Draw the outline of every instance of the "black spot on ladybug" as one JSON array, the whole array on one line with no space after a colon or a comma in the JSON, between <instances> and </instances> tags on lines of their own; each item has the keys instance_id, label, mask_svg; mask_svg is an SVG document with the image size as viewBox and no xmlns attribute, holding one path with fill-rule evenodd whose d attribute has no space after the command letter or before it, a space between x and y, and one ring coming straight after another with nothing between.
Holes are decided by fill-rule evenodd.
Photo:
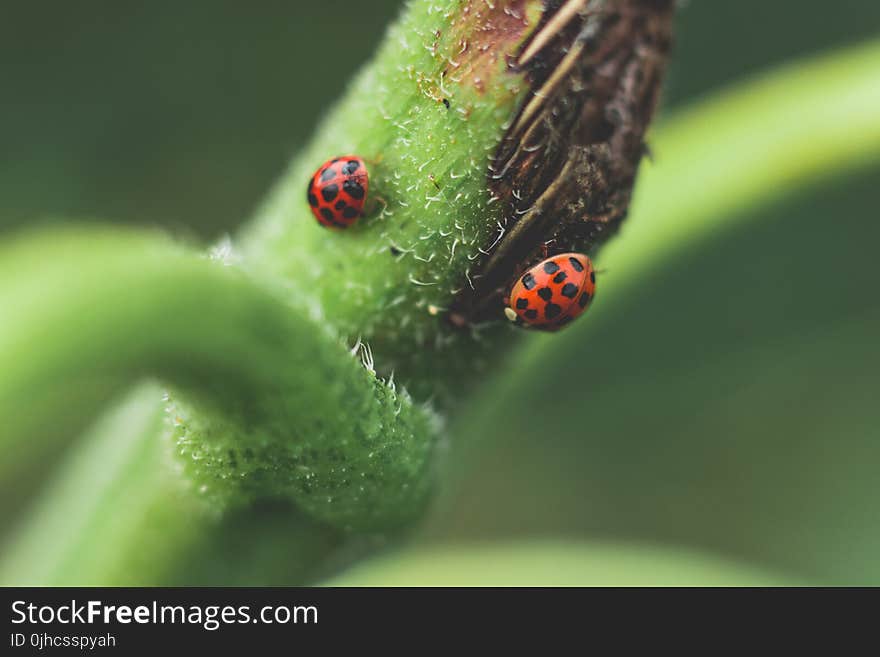
<instances>
[{"instance_id":1,"label":"black spot on ladybug","mask_svg":"<svg viewBox=\"0 0 880 657\"><path fill-rule=\"evenodd\" d=\"M321 208L320 212L326 221L330 223L337 223L334 215L332 211L327 208Z\"/></svg>"},{"instance_id":2,"label":"black spot on ladybug","mask_svg":"<svg viewBox=\"0 0 880 657\"><path fill-rule=\"evenodd\" d=\"M535 287L536 283L534 278L531 273L524 275L521 281L526 290L531 290Z\"/></svg>"},{"instance_id":3,"label":"black spot on ladybug","mask_svg":"<svg viewBox=\"0 0 880 657\"><path fill-rule=\"evenodd\" d=\"M590 277L591 282L595 284L595 272L591 270Z\"/></svg>"},{"instance_id":4,"label":"black spot on ladybug","mask_svg":"<svg viewBox=\"0 0 880 657\"><path fill-rule=\"evenodd\" d=\"M347 219L353 219L359 216L359 212L356 208L349 206L344 209L342 215Z\"/></svg>"},{"instance_id":5,"label":"black spot on ladybug","mask_svg":"<svg viewBox=\"0 0 880 657\"><path fill-rule=\"evenodd\" d=\"M577 286L571 283L566 283L561 290L561 294L566 297L572 299L576 296L578 290Z\"/></svg>"},{"instance_id":6,"label":"black spot on ladybug","mask_svg":"<svg viewBox=\"0 0 880 657\"><path fill-rule=\"evenodd\" d=\"M450 101L446 98L444 98L443 97L442 102L446 108L446 109L450 109L451 105Z\"/></svg>"},{"instance_id":7,"label":"black spot on ladybug","mask_svg":"<svg viewBox=\"0 0 880 657\"><path fill-rule=\"evenodd\" d=\"M545 317L549 320L553 319L560 315L562 309L559 305L552 303L548 303L545 308Z\"/></svg>"},{"instance_id":8,"label":"black spot on ladybug","mask_svg":"<svg viewBox=\"0 0 880 657\"><path fill-rule=\"evenodd\" d=\"M566 280L567 276L566 272L562 271L560 271L553 279L554 284L555 283L560 283Z\"/></svg>"},{"instance_id":9,"label":"black spot on ladybug","mask_svg":"<svg viewBox=\"0 0 880 657\"><path fill-rule=\"evenodd\" d=\"M364 189L358 181L351 179L346 179L343 184L343 190L349 194L353 198L359 200L364 198L365 194Z\"/></svg>"},{"instance_id":10,"label":"black spot on ladybug","mask_svg":"<svg viewBox=\"0 0 880 657\"><path fill-rule=\"evenodd\" d=\"M323 198L326 202L331 202L338 196L339 188L337 184L333 183L333 184L328 185L321 189L321 194Z\"/></svg>"},{"instance_id":11,"label":"black spot on ladybug","mask_svg":"<svg viewBox=\"0 0 880 657\"><path fill-rule=\"evenodd\" d=\"M544 271L548 274L553 274L557 272L561 268L554 262L550 261L544 263L543 267Z\"/></svg>"},{"instance_id":12,"label":"black spot on ladybug","mask_svg":"<svg viewBox=\"0 0 880 657\"><path fill-rule=\"evenodd\" d=\"M336 173L333 167L329 166L320 174L320 181L325 182L335 177Z\"/></svg>"},{"instance_id":13,"label":"black spot on ladybug","mask_svg":"<svg viewBox=\"0 0 880 657\"><path fill-rule=\"evenodd\" d=\"M341 210L347 206L347 205L344 200L340 199L334 206L336 210Z\"/></svg>"},{"instance_id":14,"label":"black spot on ladybug","mask_svg":"<svg viewBox=\"0 0 880 657\"><path fill-rule=\"evenodd\" d=\"M537 293L539 297L540 297L545 301L549 301L553 298L553 294L552 290L548 287L544 287L539 289Z\"/></svg>"},{"instance_id":15,"label":"black spot on ladybug","mask_svg":"<svg viewBox=\"0 0 880 657\"><path fill-rule=\"evenodd\" d=\"M522 310L528 308L528 300L524 298L519 298L516 302L516 308Z\"/></svg>"},{"instance_id":16,"label":"black spot on ladybug","mask_svg":"<svg viewBox=\"0 0 880 657\"><path fill-rule=\"evenodd\" d=\"M342 170L343 174L349 175L354 173L360 166L359 162L355 160L350 160L347 164L343 166Z\"/></svg>"},{"instance_id":17,"label":"black spot on ladybug","mask_svg":"<svg viewBox=\"0 0 880 657\"><path fill-rule=\"evenodd\" d=\"M532 320L533 320L537 319L538 315L538 311L534 309L530 309L525 311L525 315L527 319Z\"/></svg>"},{"instance_id":18,"label":"black spot on ladybug","mask_svg":"<svg viewBox=\"0 0 880 657\"><path fill-rule=\"evenodd\" d=\"M316 196L310 191L308 193L308 201L311 207L317 207L318 203L318 200Z\"/></svg>"},{"instance_id":19,"label":"black spot on ladybug","mask_svg":"<svg viewBox=\"0 0 880 657\"><path fill-rule=\"evenodd\" d=\"M583 272L584 268L580 261L573 257L569 257L569 261L573 268L578 272Z\"/></svg>"},{"instance_id":20,"label":"black spot on ladybug","mask_svg":"<svg viewBox=\"0 0 880 657\"><path fill-rule=\"evenodd\" d=\"M590 296L585 292L584 292L579 299L578 302L581 308L583 308L588 304L590 300Z\"/></svg>"}]
</instances>

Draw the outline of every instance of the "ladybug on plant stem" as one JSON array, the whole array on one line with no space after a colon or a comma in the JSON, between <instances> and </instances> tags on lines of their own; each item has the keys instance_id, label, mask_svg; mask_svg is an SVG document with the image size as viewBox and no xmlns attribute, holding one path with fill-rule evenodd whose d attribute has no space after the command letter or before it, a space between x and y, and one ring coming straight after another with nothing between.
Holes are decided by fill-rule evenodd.
<instances>
[{"instance_id":1,"label":"ladybug on plant stem","mask_svg":"<svg viewBox=\"0 0 880 657\"><path fill-rule=\"evenodd\" d=\"M321 225L329 228L344 229L350 227L363 215L365 201L369 185L369 178L365 162L362 158L354 155L335 157L324 163L314 174L308 183L307 198L313 214Z\"/></svg>"},{"instance_id":2,"label":"ladybug on plant stem","mask_svg":"<svg viewBox=\"0 0 880 657\"><path fill-rule=\"evenodd\" d=\"M590 258L581 253L563 253L543 260L526 271L513 285L504 314L513 322L544 330L555 331L569 323L585 311L592 301L595 291L595 272Z\"/></svg>"}]
</instances>

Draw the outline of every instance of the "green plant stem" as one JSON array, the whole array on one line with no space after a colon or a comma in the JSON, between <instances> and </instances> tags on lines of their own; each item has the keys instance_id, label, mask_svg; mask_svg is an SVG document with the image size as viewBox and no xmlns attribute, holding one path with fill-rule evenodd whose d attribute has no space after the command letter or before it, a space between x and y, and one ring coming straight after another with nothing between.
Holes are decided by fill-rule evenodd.
<instances>
[{"instance_id":1,"label":"green plant stem","mask_svg":"<svg viewBox=\"0 0 880 657\"><path fill-rule=\"evenodd\" d=\"M351 344L360 338L374 349L377 370L404 382L417 400L432 399L444 408L464 394L467 382L492 366L490 352L500 353L499 339L479 341L469 332L454 329L444 318L457 290L468 285L468 271L484 246L492 242L502 210L487 188L487 168L500 139L529 89L522 75L511 71L504 53L514 52L540 18L543 1L525 0L512 15L503 4L474 0L417 0L409 2L399 21L391 27L374 59L358 74L341 100L326 112L311 141L292 162L239 240L245 267L307 299ZM342 234L318 226L306 201L306 185L316 168L330 157L356 153L366 160L370 175L367 215Z\"/></svg>"},{"instance_id":2,"label":"green plant stem","mask_svg":"<svg viewBox=\"0 0 880 657\"><path fill-rule=\"evenodd\" d=\"M236 271L192 257L162 239L127 233L95 231L83 234L48 234L6 247L0 257L0 309L17 319L0 325L0 417L5 418L0 444L17 458L3 460L0 475L8 483L14 470L30 465L53 450L126 381L153 372L191 393L195 405L213 408L219 418L267 418L266 399L271 401L278 428L299 422L289 410L279 413L277 390L293 381L333 381L340 371L346 380L362 379L370 400L395 414L400 409L420 413L382 387L357 363L304 312L295 312ZM621 294L649 268L749 209L814 180L876 159L880 149L880 81L875 63L880 57L880 44L869 44L830 57L790 67L704 103L666 122L652 141L660 164L646 171L633 217L623 236L603 253L602 262L616 273L602 281L601 295ZM328 498L326 489L313 496L302 487L296 493L310 512L345 526L352 516L333 517L333 501L323 508L317 498ZM331 387L320 387L322 400L307 396L296 408L326 408L328 394L338 410L349 403L346 390ZM218 451L208 450L208 460L220 461L230 442L220 442ZM284 216L261 220L264 238ZM185 531L186 514L178 515L168 531ZM422 480L424 461L406 466ZM295 484L274 480L267 489L280 490ZM371 506L372 497L354 502L354 511ZM211 482L211 469L196 473L196 480ZM551 343L539 338L532 356ZM313 376L312 367L329 367L329 371ZM264 427L256 434L264 437L275 429ZM279 368L293 375L279 381ZM431 422L424 417L413 422L425 427ZM276 258L283 252L285 239L278 244ZM372 430L385 429L381 417Z\"/></svg>"},{"instance_id":3,"label":"green plant stem","mask_svg":"<svg viewBox=\"0 0 880 657\"><path fill-rule=\"evenodd\" d=\"M196 385L222 402L241 395L254 396L254 387L265 389L277 377L270 369L288 319L276 301L236 273L187 253L166 238L112 230L78 230L30 235L4 247L2 259L5 283L0 292L0 304L5 314L18 320L0 324L0 354L5 367L0 384L0 404L4 419L3 442L7 448L42 450L70 431L70 425L59 423L54 413L64 408L66 421L91 417L101 401L118 389L119 381L157 373L184 386Z\"/></svg>"},{"instance_id":4,"label":"green plant stem","mask_svg":"<svg viewBox=\"0 0 880 657\"><path fill-rule=\"evenodd\" d=\"M137 387L111 412L90 428L67 457L62 459L48 487L29 503L20 525L0 551L0 582L4 585L57 586L92 585L205 585L221 582L226 585L254 585L303 584L349 539L341 532L309 520L288 503L276 502L218 516L205 510L204 505L181 481L175 468L169 468L169 434L159 386L148 384Z\"/></svg>"},{"instance_id":5,"label":"green plant stem","mask_svg":"<svg viewBox=\"0 0 880 657\"><path fill-rule=\"evenodd\" d=\"M195 486L207 500L218 504L243 503L259 497L295 497L300 508L340 527L395 525L418 511L430 486L430 455L435 431L431 415L373 375L320 325L230 267L195 256L164 239L132 232L80 229L75 232L51 232L19 240L2 253L4 271L17 273L0 292L0 307L19 314L18 320L0 325L0 360L5 366L0 382L0 417L5 418L0 444L17 458L3 460L0 476L5 483L60 449L73 430L95 415L105 400L131 381L153 375L187 394L175 417L178 443Z\"/></svg>"}]
</instances>

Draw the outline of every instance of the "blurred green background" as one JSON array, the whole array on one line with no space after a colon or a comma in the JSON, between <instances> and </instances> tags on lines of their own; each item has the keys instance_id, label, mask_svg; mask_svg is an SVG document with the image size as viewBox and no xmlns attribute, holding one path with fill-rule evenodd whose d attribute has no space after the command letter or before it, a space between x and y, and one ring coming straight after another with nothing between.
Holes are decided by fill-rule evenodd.
<instances>
[{"instance_id":1,"label":"blurred green background","mask_svg":"<svg viewBox=\"0 0 880 657\"><path fill-rule=\"evenodd\" d=\"M540 368L526 367L527 351L512 359L455 425L454 477L423 533L423 542L549 537L685 546L814 582L880 583L880 409L876 403L880 365L876 248L880 235L876 206L877 168L849 176L835 175L801 195L786 198L689 250L676 253L629 297L596 301L589 330L565 333ZM135 7L106 2L7 4L0 27L0 226L7 230L55 215L164 226L181 235L211 241L244 221L321 114L373 49L400 4L384 0L356 3L336 1L317 3L156 2ZM880 35L880 3L746 0L734 3L693 0L679 12L677 48L663 105L667 112L777 63Z\"/></svg>"},{"instance_id":2,"label":"blurred green background","mask_svg":"<svg viewBox=\"0 0 880 657\"><path fill-rule=\"evenodd\" d=\"M354 71L368 58L401 5L400 0L241 3L224 1L176 3L161 1L128 6L106 0L71 3L21 2L5 2L0 35L0 224L6 227L30 222L52 214L167 226L183 234L214 239L246 218L299 145L304 143L323 109L340 94ZM676 56L668 80L665 104L668 109L778 61L872 36L880 29L880 4L863 0L841 0L833 5L817 0L746 0L734 3L702 0L685 3L679 14Z\"/></svg>"}]
</instances>

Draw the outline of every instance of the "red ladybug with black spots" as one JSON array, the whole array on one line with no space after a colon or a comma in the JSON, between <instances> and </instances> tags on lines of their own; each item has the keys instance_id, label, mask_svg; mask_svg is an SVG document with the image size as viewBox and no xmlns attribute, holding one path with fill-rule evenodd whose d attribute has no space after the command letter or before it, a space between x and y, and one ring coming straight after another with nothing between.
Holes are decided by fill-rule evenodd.
<instances>
[{"instance_id":1,"label":"red ladybug with black spots","mask_svg":"<svg viewBox=\"0 0 880 657\"><path fill-rule=\"evenodd\" d=\"M511 321L548 331L555 331L571 322L589 307L595 292L595 273L591 261L586 255L578 253L563 253L546 259L526 271L513 285L505 313Z\"/></svg>"},{"instance_id":2,"label":"red ladybug with black spots","mask_svg":"<svg viewBox=\"0 0 880 657\"><path fill-rule=\"evenodd\" d=\"M337 157L327 161L318 169L309 181L307 196L312 212L321 225L329 228L342 229L350 227L362 216L369 185L369 177L364 160L358 156L350 155Z\"/></svg>"}]
</instances>

